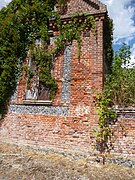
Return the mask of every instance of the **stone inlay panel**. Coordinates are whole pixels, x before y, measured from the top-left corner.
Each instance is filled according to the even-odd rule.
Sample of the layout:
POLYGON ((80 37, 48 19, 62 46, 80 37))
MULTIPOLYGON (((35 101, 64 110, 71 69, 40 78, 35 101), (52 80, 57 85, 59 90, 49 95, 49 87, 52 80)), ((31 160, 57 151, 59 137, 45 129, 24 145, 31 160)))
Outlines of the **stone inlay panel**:
POLYGON ((30 105, 9 105, 8 109, 9 113, 24 114, 44 114, 56 116, 68 116, 69 114, 69 107, 59 106, 46 106, 30 105))
POLYGON ((61 101, 64 102, 70 102, 70 86, 71 74, 71 70, 72 54, 72 45, 67 45, 69 46, 66 46, 64 53, 64 58, 63 69, 62 84, 62 94, 61 101))
POLYGON ((135 119, 135 114, 126 114, 122 115, 118 115, 119 118, 126 119, 135 119))
POLYGON ((135 119, 135 110, 133 109, 126 109, 128 110, 123 109, 119 110, 120 109, 116 110, 118 109, 114 110, 117 112, 119 118, 126 119, 135 119))

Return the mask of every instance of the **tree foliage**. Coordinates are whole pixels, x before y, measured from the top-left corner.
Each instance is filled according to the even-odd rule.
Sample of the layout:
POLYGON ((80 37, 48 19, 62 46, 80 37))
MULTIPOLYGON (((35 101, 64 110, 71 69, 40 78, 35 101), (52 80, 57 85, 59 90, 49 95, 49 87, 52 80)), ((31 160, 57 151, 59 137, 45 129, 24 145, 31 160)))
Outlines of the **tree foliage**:
POLYGON ((109 97, 111 105, 114 106, 123 107, 134 106, 135 102, 135 68, 133 65, 132 68, 130 62, 131 56, 130 58, 131 53, 130 51, 130 47, 123 44, 123 45, 115 54, 113 59, 113 63, 111 67, 111 73, 107 75, 105 89, 106 92, 109 97))
POLYGON ((109 72, 107 75, 105 85, 102 94, 98 94, 96 100, 96 106, 98 113, 99 116, 98 127, 95 131, 96 135, 96 148, 103 156, 103 161, 105 158, 105 152, 110 152, 113 147, 112 140, 113 134, 112 127, 115 123, 117 120, 117 115, 113 109, 113 107, 117 105, 117 106, 122 108, 134 106, 135 104, 135 68, 133 65, 131 68, 130 59, 131 52, 130 51, 130 47, 123 44, 122 46, 114 55, 111 67, 109 72))

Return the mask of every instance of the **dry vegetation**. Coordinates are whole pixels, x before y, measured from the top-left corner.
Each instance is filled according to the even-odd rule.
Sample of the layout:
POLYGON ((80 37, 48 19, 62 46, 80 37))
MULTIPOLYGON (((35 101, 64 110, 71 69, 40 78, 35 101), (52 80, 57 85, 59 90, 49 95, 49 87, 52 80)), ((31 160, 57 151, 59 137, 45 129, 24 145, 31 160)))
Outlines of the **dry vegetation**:
POLYGON ((67 158, 59 155, 53 154, 46 155, 40 152, 38 152, 26 147, 22 147, 15 145, 11 145, 3 143, 0 143, 0 180, 59 180, 101 180, 134 180, 135 178, 135 169, 131 169, 114 165, 107 165, 103 166, 99 164, 91 164, 85 159, 80 159, 76 160, 72 158, 67 158))

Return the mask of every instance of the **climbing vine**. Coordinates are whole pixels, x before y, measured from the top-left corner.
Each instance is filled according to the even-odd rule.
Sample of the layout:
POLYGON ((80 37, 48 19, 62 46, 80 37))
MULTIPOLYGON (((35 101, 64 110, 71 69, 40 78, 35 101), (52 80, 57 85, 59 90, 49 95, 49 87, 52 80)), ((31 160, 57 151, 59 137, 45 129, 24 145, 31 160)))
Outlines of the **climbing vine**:
MULTIPOLYGON (((35 59, 36 65, 36 72, 39 76, 41 82, 50 89, 50 97, 53 98, 57 89, 57 85, 51 73, 52 65, 52 57, 58 56, 63 50, 66 44, 71 43, 75 39, 78 43, 78 57, 80 56, 81 48, 81 31, 87 28, 93 28, 96 33, 96 26, 94 18, 91 16, 86 15, 82 15, 82 19, 83 19, 85 23, 81 23, 77 14, 74 15, 71 20, 69 24, 63 24, 59 12, 54 12, 53 10, 56 3, 60 5, 61 9, 64 5, 65 1, 63 0, 57 1, 45 0, 13 0, 8 6, 0 11, 0 111, 3 111, 10 98, 14 91, 18 80, 22 71, 23 62, 27 55, 31 49, 31 58, 35 59), (60 31, 60 35, 56 38, 55 42, 55 46, 53 49, 49 49, 48 46, 50 40, 49 37, 49 21, 53 19, 56 23, 56 28, 60 31), (35 42, 37 39, 41 39, 42 43, 41 47, 36 47, 35 42)), ((30 80, 34 75, 30 68, 26 68, 28 73, 27 88, 29 87, 30 80)))
POLYGON ((110 100, 106 95, 104 92, 101 94, 97 94, 96 99, 96 107, 99 117, 98 124, 98 128, 96 129, 94 129, 96 144, 96 150, 98 150, 103 159, 103 163, 104 165, 105 161, 106 154, 110 152, 113 148, 112 140, 113 136, 112 126, 114 125, 117 120, 117 116, 116 112, 112 110, 109 106, 110 100))

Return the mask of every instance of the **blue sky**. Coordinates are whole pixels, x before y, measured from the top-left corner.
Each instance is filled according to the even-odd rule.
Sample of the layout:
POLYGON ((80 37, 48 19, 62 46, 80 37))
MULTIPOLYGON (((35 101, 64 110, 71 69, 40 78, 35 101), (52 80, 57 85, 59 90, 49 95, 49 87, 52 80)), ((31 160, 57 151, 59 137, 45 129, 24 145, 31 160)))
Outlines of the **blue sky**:
MULTIPOLYGON (((110 16, 113 20, 114 24, 114 49, 118 49, 121 45, 124 42, 129 45, 131 46, 131 62, 133 62, 135 63, 135 26, 135 0, 99 0, 108 6, 108 12, 110 16)), ((4 6, 5 6, 12 0, 0 0, 0 8, 4 6)))
POLYGON ((120 47, 123 42, 129 45, 130 45, 131 49, 131 62, 135 63, 135 0, 99 0, 102 2, 107 5, 108 11, 108 12, 110 16, 113 20, 114 26, 114 49, 116 49, 120 48, 120 47))

